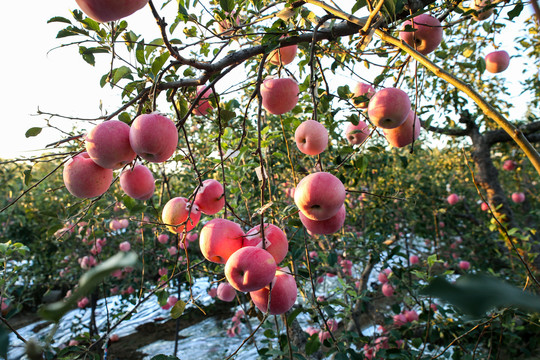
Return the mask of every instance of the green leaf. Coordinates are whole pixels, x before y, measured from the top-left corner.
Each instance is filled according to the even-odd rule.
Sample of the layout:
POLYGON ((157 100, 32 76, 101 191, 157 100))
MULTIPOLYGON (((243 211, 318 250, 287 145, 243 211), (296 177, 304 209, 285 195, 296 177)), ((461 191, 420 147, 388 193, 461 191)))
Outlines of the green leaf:
POLYGON ((124 78, 127 78, 132 79, 131 73, 131 69, 126 66, 122 66, 118 68, 113 70, 112 83, 115 84, 119 81, 124 78))
POLYGON ((118 117, 119 120, 127 124, 129 124, 131 123, 131 119, 130 115, 126 112, 122 112, 118 117))
POLYGON ((514 8, 510 11, 508 13, 508 19, 511 20, 519 16, 524 8, 522 2, 518 2, 514 8))
POLYGON ((228 12, 230 13, 234 8, 234 4, 235 4, 234 0, 221 0, 219 1, 221 8, 224 10, 222 11, 228 12))
POLYGON ((317 334, 312 334, 314 335, 310 336, 307 342, 305 347, 306 355, 310 355, 314 353, 319 349, 321 344, 319 341, 318 336, 317 334))
POLYGON ((23 171, 24 175, 24 183, 27 187, 29 185, 32 179, 32 175, 31 173, 32 169, 27 169, 23 171))
POLYGON ((457 307, 466 314, 470 315, 477 318, 482 316, 487 312, 497 307, 514 306, 522 309, 536 312, 540 312, 540 297, 524 291, 516 287, 496 278, 484 275, 466 275, 459 278, 455 283, 451 283, 442 278, 436 278, 427 286, 421 292, 421 294, 437 297, 452 304, 457 307))
POLYGON ((52 23, 57 22, 71 24, 71 21, 68 19, 63 17, 57 16, 55 16, 48 20, 47 23, 52 23))
POLYGON ((160 354, 151 358, 151 360, 181 360, 178 357, 170 355, 166 355, 160 354))
POLYGON ((303 311, 302 308, 297 308, 289 314, 287 318, 287 323, 292 323, 297 316, 303 311))
POLYGON ((172 318, 174 319, 178 319, 183 313, 185 309, 186 305, 186 304, 184 301, 180 300, 179 299, 171 309, 170 313, 172 318))
POLYGON ((476 66, 477 70, 482 74, 486 69, 486 64, 484 58, 481 57, 477 59, 476 66))
POLYGON ((168 52, 164 52, 164 53, 157 57, 152 64, 151 69, 152 72, 156 77, 163 67, 165 63, 168 59, 170 55, 170 53, 168 52))
POLYGON ((10 333, 4 326, 0 326, 0 357, 7 359, 7 355, 9 346, 9 333, 10 333))
POLYGON ((38 127, 32 127, 26 131, 25 136, 27 138, 36 136, 40 134, 42 130, 42 128, 38 127))

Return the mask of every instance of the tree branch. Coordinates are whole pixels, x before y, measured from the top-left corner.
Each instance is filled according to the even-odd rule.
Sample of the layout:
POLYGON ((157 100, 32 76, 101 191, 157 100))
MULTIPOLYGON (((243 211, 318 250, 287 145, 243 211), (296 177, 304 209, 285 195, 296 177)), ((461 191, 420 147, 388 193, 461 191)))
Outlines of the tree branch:
MULTIPOLYGON (((499 129, 497 130, 489 131, 485 133, 486 141, 490 146, 496 143, 508 142, 513 139, 503 130, 499 129)), ((519 127, 519 129, 527 138, 531 142, 538 142, 530 139, 538 138, 538 134, 533 134, 540 131, 540 121, 536 121, 519 127)))

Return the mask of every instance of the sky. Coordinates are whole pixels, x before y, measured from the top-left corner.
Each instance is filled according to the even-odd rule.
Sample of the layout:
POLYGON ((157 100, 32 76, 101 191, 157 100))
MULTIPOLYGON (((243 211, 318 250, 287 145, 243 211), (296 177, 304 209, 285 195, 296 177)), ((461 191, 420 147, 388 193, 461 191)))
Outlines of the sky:
MULTIPOLYGON (((43 112, 85 118, 94 118, 114 111, 121 102, 120 96, 108 86, 101 88, 98 81, 108 69, 108 61, 103 57, 97 59, 95 68, 82 60, 75 46, 54 49, 71 38, 56 39, 56 33, 65 26, 59 23, 47 24, 47 20, 55 16, 62 16, 71 19, 70 10, 78 8, 74 0, 64 0, 46 1, 32 0, 30 5, 28 1, 10 1, 4 4, 4 18, 0 24, 0 30, 4 37, 3 54, 0 58, 0 67, 3 72, 3 94, 0 98, 3 111, 3 120, 0 124, 0 158, 30 157, 38 154, 45 145, 61 139, 61 133, 46 128, 38 137, 25 138, 25 132, 32 127, 43 127, 48 116, 36 116, 38 109, 43 112)), ((132 28, 144 29, 145 39, 153 39, 159 37, 159 31, 149 9, 144 8, 127 18, 132 28)), ((507 50, 513 56, 511 42, 515 34, 515 30, 509 30, 499 38, 507 50)), ((69 130, 74 125, 73 121, 54 119, 52 124, 69 130)), ((174 0, 169 7, 174 10, 174 0)), ((524 13, 531 13, 528 7, 524 13)))

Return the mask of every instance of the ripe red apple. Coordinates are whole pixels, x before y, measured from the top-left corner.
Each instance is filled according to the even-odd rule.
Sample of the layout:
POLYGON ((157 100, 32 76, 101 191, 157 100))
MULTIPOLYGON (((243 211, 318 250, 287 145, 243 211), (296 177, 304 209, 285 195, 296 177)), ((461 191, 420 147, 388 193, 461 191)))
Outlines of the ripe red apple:
POLYGON ((274 258, 268 251, 257 247, 248 246, 240 249, 235 252, 230 256, 225 265, 225 275, 230 284, 238 291, 249 292, 259 290, 268 285, 274 278, 277 268, 274 258))
POLYGON ((91 198, 99 196, 105 193, 109 188, 113 179, 113 170, 104 168, 96 164, 89 156, 87 152, 82 152, 71 159, 64 165, 63 174, 63 181, 68 191, 74 196, 81 198, 91 198))
POLYGON ((197 206, 193 206, 186 198, 180 197, 175 197, 168 201, 163 208, 162 213, 162 221, 169 226, 167 226, 168 230, 174 233, 181 233, 185 230, 187 232, 191 231, 195 227, 196 227, 201 217, 201 213, 197 206))
POLYGON ((244 234, 243 230, 238 224, 226 219, 213 219, 204 225, 199 235, 199 242, 201 252, 206 259, 215 263, 225 264, 232 254, 242 247, 244 234))
POLYGON ((114 169, 118 169, 134 160, 136 155, 131 147, 129 139, 130 127, 124 122, 117 120, 108 120, 96 126, 86 135, 85 140, 86 149, 88 154, 96 164, 104 168, 114 169))
POLYGON ((409 261, 411 265, 414 265, 419 263, 419 257, 416 255, 412 255, 409 257, 409 261))
POLYGON ((400 148, 406 146, 410 144, 419 137, 420 132, 421 128, 421 124, 419 119, 415 112, 411 109, 404 123, 399 126, 395 128, 389 129, 383 129, 383 133, 387 140, 392 146, 400 148))
POLYGON ((131 126, 129 137, 132 149, 142 158, 150 162, 166 162, 174 153, 178 144, 178 132, 173 121, 166 117, 158 113, 152 113, 150 114, 143 114, 136 117, 131 126))
POLYGON ((502 168, 507 171, 513 171, 517 167, 517 163, 513 160, 506 160, 503 164, 502 168))
POLYGON ((286 65, 292 62, 296 56, 298 45, 289 45, 291 46, 286 46, 279 49, 273 51, 269 56, 270 62, 275 65, 286 65))
POLYGON ((320 221, 328 219, 336 215, 344 203, 346 194, 344 185, 338 178, 331 174, 326 172, 317 172, 304 177, 298 184, 295 190, 294 199, 297 206, 300 210, 308 219, 320 221))
POLYGON ((386 89, 379 90, 371 99, 368 106, 368 115, 373 124, 384 129, 391 129, 400 126, 406 119, 411 109, 411 104, 408 95, 402 90, 395 88, 384 88, 386 89))
POLYGON ((362 144, 368 137, 370 133, 368 125, 364 121, 360 120, 356 126, 351 123, 349 123, 346 129, 346 137, 350 145, 355 145, 362 144))
POLYGON ((441 43, 443 35, 443 29, 439 20, 436 18, 428 14, 422 14, 413 18, 413 21, 409 20, 404 22, 404 28, 408 25, 413 27, 416 31, 400 31, 400 38, 410 46, 416 49, 421 54, 426 55, 435 50, 441 43))
POLYGON ((338 212, 330 218, 322 221, 312 220, 308 218, 301 212, 299 212, 300 219, 305 228, 307 229, 310 234, 322 234, 326 235, 334 233, 340 230, 343 226, 346 216, 346 209, 344 205, 342 205, 338 212))
POLYGON ((458 265, 461 270, 465 270, 465 271, 470 269, 470 263, 467 261, 460 261, 458 265))
POLYGON ((457 194, 453 193, 454 194, 450 194, 447 198, 447 202, 451 205, 454 205, 458 203, 459 202, 459 198, 457 194))
POLYGON ((299 98, 299 88, 297 82, 291 78, 279 78, 275 79, 267 79, 261 84, 260 91, 262 98, 262 106, 269 112, 276 115, 280 115, 290 111, 296 106, 299 98))
POLYGON ((525 194, 522 192, 516 192, 511 195, 511 197, 513 202, 516 203, 521 203, 525 201, 525 194))
POLYGON ((129 168, 124 170, 120 176, 120 186, 127 195, 135 199, 144 201, 150 199, 153 195, 155 188, 154 178, 152 172, 145 166, 141 164, 136 164, 133 169, 129 168))
POLYGON ((498 51, 494 51, 485 56, 486 70, 492 73, 498 73, 502 72, 508 68, 510 60, 509 54, 504 50, 500 50, 498 51))
POLYGON ((318 155, 324 151, 328 144, 328 131, 322 124, 314 120, 306 120, 298 126, 295 132, 295 141, 298 148, 301 152, 307 155, 318 155))
MULTIPOLYGON (((278 264, 286 257, 288 250, 288 242, 286 234, 278 227, 272 224, 265 224, 264 228, 265 248, 274 258, 278 264)), ((262 235, 260 229, 260 224, 247 231, 243 241, 243 247, 250 246, 262 247, 262 235)))
POLYGON ((96 21, 103 22, 115 21, 130 15, 144 7, 148 2, 148 0, 75 0, 83 12, 89 17, 96 21))
POLYGON ((211 99, 213 96, 213 92, 212 88, 208 88, 204 85, 199 85, 197 88, 197 95, 198 95, 204 91, 204 92, 197 106, 193 109, 193 114, 201 116, 207 114, 209 110, 213 108, 211 104, 208 99, 211 99))
POLYGON ((372 98, 375 93, 374 87, 370 85, 365 83, 359 82, 355 85, 353 92, 353 97, 356 98, 361 97, 369 99, 365 101, 353 100, 354 105, 359 108, 363 108, 364 109, 368 107, 369 100, 370 99, 372 98))
POLYGON ((481 204, 481 210, 484 211, 488 211, 489 207, 487 203, 483 202, 481 204))
POLYGON ((230 302, 234 300, 236 296, 236 291, 230 284, 226 282, 223 282, 218 285, 217 292, 217 297, 221 300, 226 302, 230 302))
POLYGON ((220 211, 224 207, 225 203, 224 193, 224 189, 222 185, 219 181, 212 179, 208 179, 203 181, 202 185, 199 189, 195 198, 194 202, 199 208, 201 212, 207 215, 213 215, 220 211))
POLYGON ((394 288, 389 282, 387 282, 382 285, 382 292, 384 296, 389 297, 393 296, 394 294, 395 289, 394 288))
MULTIPOLYGON (((272 286, 270 300, 270 304, 269 315, 278 315, 283 314, 292 308, 297 298, 297 286, 294 277, 284 269, 280 269, 276 271, 274 280, 272 282, 272 286)), ((268 284, 267 286, 257 291, 250 292, 250 295, 253 302, 261 312, 266 313, 268 309, 268 298, 270 291, 270 287, 268 284)))

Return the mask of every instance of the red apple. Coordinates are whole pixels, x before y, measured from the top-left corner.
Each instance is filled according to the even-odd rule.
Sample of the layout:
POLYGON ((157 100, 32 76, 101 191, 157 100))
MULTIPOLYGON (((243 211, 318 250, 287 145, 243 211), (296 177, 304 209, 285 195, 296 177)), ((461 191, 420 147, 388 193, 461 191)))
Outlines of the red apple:
POLYGON ((215 263, 225 264, 232 254, 242 247, 244 234, 243 230, 238 224, 226 219, 213 219, 204 225, 199 235, 199 242, 201 252, 206 259, 215 263))
POLYGON ((422 14, 413 18, 413 21, 409 20, 404 22, 404 28, 408 25, 413 27, 416 31, 400 31, 400 38, 410 46, 416 49, 421 54, 426 55, 435 50, 441 43, 443 36, 443 29, 439 20, 436 18, 428 14, 422 14))
POLYGON ((208 99, 214 98, 213 97, 213 92, 212 88, 207 88, 207 87, 203 85, 199 85, 197 88, 197 95, 198 95, 204 91, 204 92, 197 106, 193 110, 193 114, 201 116, 207 114, 209 110, 213 108, 211 104, 208 99))
POLYGON ((410 144, 419 137, 420 132, 421 128, 421 124, 416 113, 411 109, 404 123, 399 126, 395 128, 389 129, 383 129, 383 133, 387 140, 392 146, 400 148, 406 146, 410 144))
POLYGON ((521 203, 525 201, 525 194, 522 192, 516 192, 511 195, 511 197, 513 202, 516 203, 521 203))
POLYGON ((115 21, 130 15, 144 7, 148 2, 148 0, 75 0, 83 12, 89 17, 96 21, 103 22, 115 21))
POLYGON ((369 99, 365 101, 353 100, 354 105, 359 108, 363 108, 364 109, 368 107, 369 100, 370 99, 372 98, 375 93, 373 86, 360 82, 358 82, 355 86, 353 92, 353 97, 356 98, 361 97, 369 99))
POLYGON ((273 51, 269 56, 270 62, 275 65, 286 65, 292 62, 296 56, 298 45, 289 45, 291 46, 286 46, 279 49, 273 51))
POLYGON ((236 296, 236 291, 230 284, 226 282, 223 282, 218 285, 217 292, 217 297, 221 300, 226 302, 230 302, 234 300, 236 296))
POLYGON ((174 233, 181 233, 185 230, 187 232, 191 231, 195 227, 196 227, 201 217, 201 213, 197 206, 193 206, 186 198, 180 197, 175 197, 168 201, 163 208, 162 213, 162 221, 169 226, 167 226, 168 230, 174 233))
POLYGON ((198 206, 201 212, 207 215, 213 215, 220 211, 224 207, 225 203, 224 193, 224 189, 220 182, 216 180, 212 179, 208 179, 203 181, 202 185, 197 192, 194 203, 198 206))
POLYGON ((312 220, 308 218, 301 212, 299 212, 300 219, 305 228, 307 229, 310 234, 322 234, 326 235, 334 233, 340 230, 343 226, 346 216, 346 210, 344 205, 342 205, 338 212, 330 218, 322 221, 312 220))
POLYGON ((154 178, 152 172, 145 166, 141 164, 137 164, 131 169, 129 168, 124 170, 120 176, 120 186, 127 195, 135 199, 144 201, 150 199, 153 195, 155 188, 154 178))
POLYGON ((301 152, 307 155, 318 155, 324 151, 328 144, 328 131, 322 124, 314 120, 306 120, 298 126, 295 132, 295 141, 298 148, 301 152))
MULTIPOLYGON (((294 277, 285 270, 283 268, 276 271, 274 280, 272 282, 272 286, 270 300, 270 304, 269 315, 278 315, 283 314, 292 308, 297 298, 297 286, 294 277)), ((270 287, 268 284, 267 286, 257 291, 250 292, 250 295, 253 302, 261 312, 266 313, 268 309, 268 298, 270 291, 270 287)))
POLYGON ((509 54, 504 50, 498 50, 500 51, 495 51, 488 54, 485 58, 486 70, 492 73, 498 73, 502 72, 508 68, 510 60, 509 54))
POLYGON ((517 163, 513 160, 506 160, 503 164, 502 168, 507 171, 513 171, 517 167, 517 163))
POLYGON ((368 125, 364 121, 360 120, 357 126, 349 123, 346 129, 346 137, 350 145, 355 145, 362 144, 368 137, 370 133, 368 125))
POLYGON ((382 287, 382 291, 384 296, 389 297, 393 296, 395 290, 393 286, 388 282, 385 282, 382 287))
POLYGON ((129 139, 130 127, 124 122, 117 120, 108 120, 96 126, 86 135, 85 140, 86 149, 88 154, 96 164, 104 168, 114 169, 118 169, 134 160, 136 155, 131 147, 129 139))
POLYGON ((104 168, 96 164, 89 156, 87 152, 82 152, 71 159, 64 165, 63 174, 64 183, 68 191, 74 196, 81 198, 91 198, 99 196, 105 193, 109 188, 113 179, 113 170, 104 168))
POLYGON ((450 194, 447 198, 447 202, 451 205, 454 205, 458 203, 459 202, 459 198, 457 194, 453 193, 454 194, 450 194))
POLYGON ((277 270, 277 266, 273 256, 266 250, 256 247, 249 246, 239 249, 230 256, 225 265, 225 275, 230 284, 238 291, 247 292, 256 291, 261 289, 268 285, 273 279, 277 270))
POLYGON ((142 158, 150 162, 166 162, 174 153, 178 144, 178 132, 173 121, 166 117, 158 113, 152 113, 150 114, 143 114, 136 117, 131 126, 129 137, 132 149, 142 158))
POLYGON ((419 263, 419 257, 415 255, 411 255, 409 258, 409 261, 411 265, 414 265, 419 263))
POLYGON ((262 106, 269 112, 276 115, 280 115, 290 111, 296 106, 299 98, 299 88, 297 82, 291 78, 279 78, 275 79, 267 79, 261 84, 260 91, 262 98, 262 106))
POLYGON ((336 215, 344 203, 346 194, 344 185, 338 178, 331 174, 326 172, 317 172, 304 177, 298 184, 295 190, 294 199, 297 206, 300 210, 308 219, 320 221, 328 219, 336 215))
POLYGON ((465 271, 470 269, 470 263, 467 261, 460 261, 458 265, 460 269, 465 271))
POLYGON ((489 207, 487 203, 483 202, 481 204, 481 210, 484 211, 488 211, 489 207))
POLYGON ((386 88, 377 92, 371 99, 368 106, 368 115, 373 124, 384 129, 391 129, 400 126, 406 119, 411 109, 411 104, 408 95, 402 90, 395 88, 386 88))
MULTIPOLYGON (((280 263, 286 256, 288 251, 288 242, 286 234, 278 227, 272 224, 264 224, 265 249, 275 258, 276 263, 280 263)), ((262 247, 262 235, 260 229, 260 224, 251 229, 247 232, 243 241, 243 247, 250 246, 262 247)))

